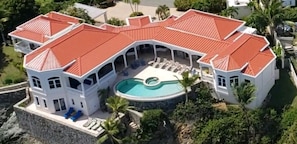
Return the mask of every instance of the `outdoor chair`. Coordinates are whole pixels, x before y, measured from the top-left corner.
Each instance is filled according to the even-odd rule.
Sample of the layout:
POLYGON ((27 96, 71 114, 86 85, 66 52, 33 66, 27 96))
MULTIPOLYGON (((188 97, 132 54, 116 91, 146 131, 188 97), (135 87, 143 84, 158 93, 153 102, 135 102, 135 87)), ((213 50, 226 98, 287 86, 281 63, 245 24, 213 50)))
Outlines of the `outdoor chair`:
POLYGON ((124 70, 123 72, 123 76, 128 76, 129 74, 127 70, 124 70))
POLYGON ((72 115, 72 113, 76 112, 75 111, 73 107, 70 107, 68 111, 66 111, 68 112, 64 114, 64 118, 67 119, 72 115))
POLYGON ((78 110, 76 114, 71 117, 71 120, 74 122, 83 115, 82 111, 80 110, 78 110))

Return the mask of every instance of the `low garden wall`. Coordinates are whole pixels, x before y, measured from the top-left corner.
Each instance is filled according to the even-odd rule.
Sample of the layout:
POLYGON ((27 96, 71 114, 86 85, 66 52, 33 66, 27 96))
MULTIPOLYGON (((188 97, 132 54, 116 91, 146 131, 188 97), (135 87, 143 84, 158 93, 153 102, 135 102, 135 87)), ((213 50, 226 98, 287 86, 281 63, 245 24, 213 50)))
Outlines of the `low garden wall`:
POLYGON ((8 86, 2 87, 0 89, 0 107, 1 109, 1 105, 6 105, 4 104, 12 105, 20 101, 26 97, 26 94, 27 82, 23 82, 23 83, 16 84, 8 86))
POLYGON ((140 111, 152 109, 162 109, 164 111, 170 111, 174 109, 178 103, 183 102, 185 100, 185 96, 183 95, 175 97, 174 98, 168 99, 157 101, 138 101, 128 100, 130 105, 134 106, 137 111, 140 111))
POLYGON ((289 66, 290 70, 290 74, 293 81, 296 87, 297 87, 297 77, 296 72, 293 65, 292 66, 292 62, 289 63, 290 67, 289 66))

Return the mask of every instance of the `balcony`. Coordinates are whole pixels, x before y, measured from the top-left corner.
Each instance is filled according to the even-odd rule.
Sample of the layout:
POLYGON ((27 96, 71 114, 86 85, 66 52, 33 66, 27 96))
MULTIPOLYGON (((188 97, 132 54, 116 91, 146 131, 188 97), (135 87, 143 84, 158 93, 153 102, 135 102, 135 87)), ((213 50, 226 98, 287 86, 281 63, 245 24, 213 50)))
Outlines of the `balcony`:
POLYGON ((26 54, 27 54, 36 49, 41 46, 39 46, 39 45, 31 43, 29 43, 27 42, 22 40, 14 44, 15 50, 15 51, 20 52, 26 54))
POLYGON ((32 51, 30 48, 28 43, 24 41, 20 41, 14 44, 15 51, 20 52, 26 54, 32 51))

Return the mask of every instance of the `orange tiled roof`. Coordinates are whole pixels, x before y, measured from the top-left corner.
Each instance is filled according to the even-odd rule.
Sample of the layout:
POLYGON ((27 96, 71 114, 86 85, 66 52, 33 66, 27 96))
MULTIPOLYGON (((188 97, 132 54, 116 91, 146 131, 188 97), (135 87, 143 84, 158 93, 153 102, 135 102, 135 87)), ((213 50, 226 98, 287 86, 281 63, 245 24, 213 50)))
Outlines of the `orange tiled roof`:
POLYGON ((79 19, 75 19, 69 16, 54 12, 52 12, 45 15, 41 15, 19 26, 18 26, 16 30, 10 33, 10 35, 19 37, 31 40, 36 42, 43 43, 49 39, 49 37, 50 37, 68 27, 73 23, 79 23, 79 19))
POLYGON ((211 59, 214 67, 218 69, 229 71, 230 70, 240 69, 244 66, 247 66, 243 72, 250 75, 255 75, 271 60, 275 58, 271 51, 263 50, 267 44, 265 38, 249 34, 243 34, 235 30, 244 23, 240 21, 224 18, 215 15, 197 11, 190 10, 179 18, 171 17, 163 21, 151 23, 149 17, 143 17, 128 19, 131 25, 118 27, 106 24, 99 27, 91 26, 86 24, 82 24, 65 35, 47 44, 25 56, 26 67, 39 70, 47 70, 59 68, 64 68, 64 71, 79 76, 86 74, 95 67, 106 61, 126 47, 138 40, 154 40, 171 44, 202 53, 204 55, 199 61, 210 64, 211 59), (195 25, 191 24, 195 21, 195 25), (260 60, 260 62, 255 62, 260 60))
POLYGON ((199 11, 191 10, 190 11, 180 18, 177 19, 175 23, 174 23, 169 27, 173 28, 187 32, 210 38, 222 40, 224 39, 237 29, 241 27, 244 23, 244 22, 234 19, 232 19, 215 15, 199 11))

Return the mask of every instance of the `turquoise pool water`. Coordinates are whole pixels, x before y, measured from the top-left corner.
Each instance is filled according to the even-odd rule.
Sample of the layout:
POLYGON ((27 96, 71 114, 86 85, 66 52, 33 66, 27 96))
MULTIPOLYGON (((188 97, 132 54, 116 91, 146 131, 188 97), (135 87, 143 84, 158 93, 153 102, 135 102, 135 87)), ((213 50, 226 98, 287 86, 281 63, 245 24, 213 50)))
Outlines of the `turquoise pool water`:
POLYGON ((156 88, 152 89, 148 87, 143 84, 143 80, 139 79, 131 78, 132 79, 127 79, 120 82, 116 85, 116 90, 117 90, 122 93, 125 94, 136 97, 159 97, 166 96, 178 93, 182 91, 184 91, 183 90, 182 86, 177 82, 179 81, 171 81, 161 82, 156 88))

